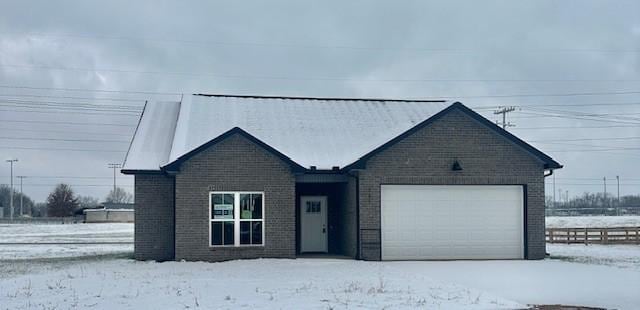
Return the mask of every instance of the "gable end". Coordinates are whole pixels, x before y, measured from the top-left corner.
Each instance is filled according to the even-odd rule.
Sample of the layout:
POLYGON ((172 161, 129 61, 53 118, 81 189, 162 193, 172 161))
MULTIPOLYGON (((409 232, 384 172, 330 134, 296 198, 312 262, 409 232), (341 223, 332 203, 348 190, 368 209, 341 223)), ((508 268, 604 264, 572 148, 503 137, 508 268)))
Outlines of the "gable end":
POLYGON ((366 162, 372 157, 401 141, 410 135, 440 119, 445 115, 455 110, 459 111, 470 117, 493 132, 503 137, 537 159, 544 163, 544 169, 561 169, 563 166, 544 153, 480 115, 459 102, 455 102, 450 106, 429 118, 401 134, 384 144, 366 154, 356 161, 344 167, 342 170, 347 171, 355 169, 362 169, 366 168, 366 162))
POLYGON ((265 143, 242 129, 238 127, 235 127, 208 142, 177 158, 176 160, 161 167, 161 170, 167 173, 172 174, 179 172, 181 164, 199 153, 223 141, 234 134, 238 134, 261 147, 270 153, 276 156, 289 165, 294 173, 299 172, 304 172, 306 169, 293 161, 288 157, 274 148, 265 143))

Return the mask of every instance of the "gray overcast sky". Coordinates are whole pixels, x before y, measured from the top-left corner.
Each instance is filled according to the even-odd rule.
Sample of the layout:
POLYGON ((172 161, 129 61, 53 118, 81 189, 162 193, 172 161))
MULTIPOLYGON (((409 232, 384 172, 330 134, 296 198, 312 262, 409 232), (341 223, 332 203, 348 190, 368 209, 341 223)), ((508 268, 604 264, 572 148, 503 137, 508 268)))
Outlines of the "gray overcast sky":
MULTIPOLYGON (((602 191, 602 176, 608 177, 608 190, 615 193, 615 175, 621 176, 621 194, 640 193, 640 1, 373 1, 288 1, 3 1, 0 5, 0 159, 0 183, 9 183, 9 166, 3 159, 17 156, 16 175, 26 175, 24 192, 41 202, 57 181, 72 184, 78 194, 105 197, 112 181, 107 162, 122 162, 144 100, 178 100, 180 95, 126 92, 139 91, 170 93, 202 92, 236 94, 362 97, 419 98, 445 97, 462 102, 495 121, 492 107, 503 105, 520 107, 507 118, 516 125, 509 130, 566 165, 556 174, 557 189, 568 190, 571 196, 587 191, 602 191)), ((119 175, 118 182, 132 191, 133 178, 119 175)))

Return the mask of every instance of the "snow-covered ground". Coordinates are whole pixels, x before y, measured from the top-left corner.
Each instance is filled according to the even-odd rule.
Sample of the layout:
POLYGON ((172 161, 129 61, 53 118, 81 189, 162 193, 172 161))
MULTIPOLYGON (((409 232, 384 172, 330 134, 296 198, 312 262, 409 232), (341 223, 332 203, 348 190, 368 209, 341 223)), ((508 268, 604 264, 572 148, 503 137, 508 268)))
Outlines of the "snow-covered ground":
POLYGON ((606 245, 592 244, 588 245, 580 244, 547 244, 547 251, 551 256, 551 258, 564 260, 574 262, 612 266, 623 268, 631 268, 640 271, 640 245, 606 245))
POLYGON ((126 255, 133 252, 133 244, 64 244, 42 245, 12 245, 0 244, 0 260, 14 260, 37 259, 95 256, 118 254, 126 255))
POLYGON ((331 259, 312 259, 278 260, 274 259, 240 260, 221 263, 186 262, 138 262, 131 260, 116 259, 110 260, 69 264, 63 267, 0 279, 0 308, 15 309, 69 309, 73 308, 110 309, 212 309, 251 308, 272 309, 286 308, 305 309, 344 309, 348 308, 379 309, 425 308, 430 309, 523 309, 528 304, 562 304, 583 305, 622 309, 636 309, 640 302, 640 271, 603 266, 549 260, 541 261, 451 261, 429 262, 371 262, 331 259))
POLYGON ((134 225, 131 223, 93 223, 89 224, 0 224, 0 243, 15 242, 133 242, 133 237, 134 225))
POLYGON ((99 224, 0 224, 0 260, 40 259, 119 254, 133 253, 133 223, 101 223, 99 224), (86 244, 88 243, 124 243, 122 244, 86 244), (59 243, 57 244, 35 244, 33 243, 59 243))
MULTIPOLYGON (((219 263, 189 262, 140 262, 123 258, 132 253, 132 244, 89 245, 68 244, 64 245, 0 245, 0 309, 70 309, 74 308, 109 309, 261 308, 334 309, 359 308, 520 309, 532 304, 562 304, 592 306, 621 309, 636 309, 640 302, 640 245, 581 245, 547 244, 551 259, 540 261, 442 261, 420 262, 372 262, 332 259, 307 259, 285 260, 272 259, 242 260, 219 263)), ((66 225, 0 225, 0 242, 95 242, 132 241, 133 224, 70 224, 66 225)))
POLYGON ((546 216, 546 228, 573 228, 596 227, 636 227, 640 226, 640 216, 565 216, 546 216))

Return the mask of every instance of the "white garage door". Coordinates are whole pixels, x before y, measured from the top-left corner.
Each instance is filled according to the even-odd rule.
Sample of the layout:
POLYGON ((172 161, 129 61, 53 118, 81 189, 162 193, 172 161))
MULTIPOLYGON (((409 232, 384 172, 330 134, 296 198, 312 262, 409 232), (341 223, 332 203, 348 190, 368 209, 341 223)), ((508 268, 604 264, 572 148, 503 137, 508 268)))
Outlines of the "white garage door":
POLYGON ((524 255, 523 236, 523 221, 524 203, 522 186, 491 186, 457 185, 436 186, 428 185, 382 185, 381 190, 381 216, 382 260, 463 259, 522 259, 524 255))

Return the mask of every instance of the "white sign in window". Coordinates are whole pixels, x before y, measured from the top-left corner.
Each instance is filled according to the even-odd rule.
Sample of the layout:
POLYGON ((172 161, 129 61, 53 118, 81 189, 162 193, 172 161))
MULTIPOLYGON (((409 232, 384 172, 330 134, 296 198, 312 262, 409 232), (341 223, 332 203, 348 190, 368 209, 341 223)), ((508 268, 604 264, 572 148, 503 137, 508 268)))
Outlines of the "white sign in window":
POLYGON ((260 192, 210 192, 210 246, 233 246, 264 245, 264 194, 260 192))

